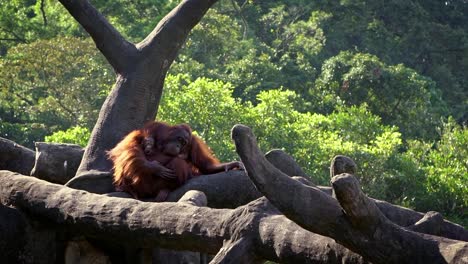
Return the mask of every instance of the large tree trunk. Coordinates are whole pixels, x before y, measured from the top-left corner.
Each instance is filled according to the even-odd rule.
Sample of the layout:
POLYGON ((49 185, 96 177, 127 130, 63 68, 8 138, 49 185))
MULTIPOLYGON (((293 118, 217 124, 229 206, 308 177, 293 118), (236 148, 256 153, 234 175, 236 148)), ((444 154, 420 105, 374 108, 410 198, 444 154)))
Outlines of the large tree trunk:
POLYGON ((102 106, 100 113, 76 176, 67 185, 71 187, 83 189, 93 192, 100 193, 112 191, 112 187, 106 178, 110 177, 111 164, 106 155, 106 151, 110 150, 127 134, 131 131, 139 128, 147 121, 155 118, 162 93, 163 84, 167 72, 190 31, 199 21, 216 0, 184 0, 177 7, 158 23, 157 27, 144 40, 137 44, 131 43, 124 39, 116 29, 86 0, 59 0, 70 13, 84 28, 91 36, 99 49, 113 67, 117 74, 117 80, 111 92, 102 106))

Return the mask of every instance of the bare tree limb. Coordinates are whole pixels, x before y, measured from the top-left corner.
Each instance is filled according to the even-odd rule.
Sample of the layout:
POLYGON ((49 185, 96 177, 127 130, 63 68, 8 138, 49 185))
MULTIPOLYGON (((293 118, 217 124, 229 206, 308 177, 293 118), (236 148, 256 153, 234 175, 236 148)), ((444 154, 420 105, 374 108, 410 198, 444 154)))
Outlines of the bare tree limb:
POLYGON ((217 0, 184 0, 175 8, 161 20, 155 28, 144 40, 137 44, 138 49, 141 50, 143 57, 148 59, 150 61, 154 61, 159 59, 158 57, 162 55, 169 61, 163 63, 163 68, 168 68, 172 62, 177 52, 181 47, 190 31, 201 19, 207 11, 217 0), (166 39, 170 39, 172 41, 163 41, 166 39))
POLYGON ((45 9, 45 1, 43 0, 41 0, 40 4, 40 8, 43 20, 43 24, 45 28, 47 25, 47 19, 45 9))
POLYGON ((249 127, 238 125, 233 128, 232 137, 235 142, 237 151, 247 171, 248 175, 260 191, 282 212, 289 218, 308 230, 330 237, 375 263, 432 263, 436 262, 445 263, 460 263, 468 254, 468 243, 444 238, 411 232, 389 221, 380 211, 375 202, 365 196, 361 191, 356 179, 351 174, 341 174, 332 178, 332 185, 338 201, 320 191, 319 189, 300 184, 278 170, 265 159, 259 149, 255 137, 249 127))
POLYGON ((170 193, 167 200, 174 202, 180 199, 180 197, 190 190, 197 190, 203 192, 208 198, 208 206, 212 208, 235 208, 246 204, 256 199, 260 198, 262 194, 258 192, 250 180, 246 175, 244 171, 230 171, 209 175, 205 175, 192 179, 182 186, 170 193), (242 192, 238 191, 242 188, 242 192), (224 195, 220 195, 221 192, 224 195))
POLYGON ((55 183, 64 184, 73 177, 81 161, 84 150, 82 147, 73 144, 53 143, 39 142, 35 142, 36 152, 36 157, 34 166, 31 172, 31 175, 44 180, 55 183))
POLYGON ((277 168, 289 176, 294 176, 309 177, 296 162, 293 157, 286 153, 282 150, 278 149, 273 149, 266 153, 265 156, 266 159, 277 168))
POLYGON ((357 166, 355 162, 350 158, 342 155, 337 155, 332 159, 330 167, 330 176, 333 177, 340 174, 345 173, 355 174, 357 170, 357 166))
POLYGON ((149 97, 148 108, 145 118, 153 119, 157 113, 164 80, 170 66, 173 62, 191 30, 202 18, 208 10, 217 0, 183 0, 180 4, 164 17, 144 40, 137 44, 137 48, 141 52, 138 70, 143 76, 146 76, 147 81, 155 92, 155 96, 149 97))
POLYGON ((377 263, 425 263, 429 262, 446 263, 459 263, 465 260, 468 253, 468 243, 429 235, 424 235, 406 230, 388 220, 382 213, 373 201, 363 194, 356 178, 350 174, 341 174, 332 178, 332 185, 338 199, 346 214, 346 218, 356 230, 349 233, 364 234, 362 239, 355 238, 351 243, 343 241, 351 248, 355 248, 364 257, 377 263), (375 245, 374 249, 370 249, 364 252, 363 248, 370 244, 375 245))
POLYGON ((0 27, 2 30, 12 35, 13 35, 18 42, 26 43, 28 41, 23 37, 21 37, 12 30, 8 28, 4 27, 0 27))
MULTIPOLYGON (((396 224, 414 231, 448 238, 457 240, 468 241, 468 231, 459 225, 443 219, 443 218, 438 212, 429 212, 425 214, 380 200, 370 198, 387 218, 396 224)), ((330 174, 332 178, 336 175, 344 173, 354 174, 357 170, 357 165, 352 159, 346 156, 338 155, 332 159, 330 170, 330 174)))
POLYGON ((10 140, 0 137, 0 170, 8 170, 20 173, 24 175, 29 175, 34 165, 35 156, 35 152, 30 149, 20 145, 10 140))
MULTIPOLYGON (((69 188, 6 171, 0 171, 0 203, 14 206, 24 212, 55 226, 60 226, 68 231, 84 236, 107 241, 118 241, 135 247, 150 248, 158 246, 178 250, 189 250, 216 254, 222 247, 224 242, 232 238, 236 241, 249 241, 251 252, 256 258, 288 263, 364 263, 361 257, 338 244, 332 239, 308 232, 279 213, 264 197, 235 209, 215 209, 187 204, 184 199, 178 203, 151 203, 134 200, 103 196, 69 188)), ((223 262, 229 259, 220 258, 223 262)))
MULTIPOLYGON (((167 201, 178 201, 187 191, 196 190, 204 192, 208 198, 208 206, 214 208, 235 208, 246 204, 262 196, 247 176, 244 171, 229 171, 211 175, 206 175, 193 179, 170 194, 167 201), (243 192, 238 192, 241 187, 243 192)), ((380 200, 372 199, 387 218, 396 224, 414 231, 468 242, 468 231, 461 226, 444 219, 439 223, 439 213, 431 212, 425 214, 380 200)), ((35 166, 42 169, 32 169, 31 175, 44 180, 59 179, 51 182, 63 183, 67 177, 65 173, 59 175, 57 172, 63 170, 63 162, 76 159, 81 150, 72 149, 63 149, 70 145, 64 144, 55 145, 40 143, 40 150, 46 154, 36 157, 35 166), (55 160, 58 155, 59 163, 55 160), (50 156, 55 158, 44 158, 50 156)), ((10 150, 19 151, 25 150, 30 156, 29 161, 34 156, 34 152, 11 141, 0 138, 0 169, 5 169, 23 174, 29 174, 31 164, 23 166, 19 164, 28 164, 28 159, 12 154, 10 150)), ((280 150, 273 150, 264 155, 267 160, 289 176, 296 175, 302 175, 302 171, 292 157, 280 150)), ((93 174, 82 178, 80 183, 84 185, 77 188, 82 189, 89 185, 93 185, 95 193, 105 193, 114 192, 110 173, 97 171, 93 174)), ((333 159, 330 167, 334 176, 342 173, 350 173, 356 170, 356 164, 349 157, 338 156, 333 159)), ((315 186, 314 184, 304 177, 291 177, 307 186, 315 186)), ((316 186, 320 191, 332 196, 332 188, 325 186, 316 186)), ((119 192, 108 195, 114 197, 130 198, 132 196, 119 192)), ((73 171, 66 174, 72 175, 73 171)))
POLYGON ((187 192, 179 199, 178 203, 184 203, 189 204, 195 206, 207 206, 207 200, 206 196, 203 192, 192 190, 187 192))
POLYGON ((137 50, 134 44, 129 42, 105 19, 103 15, 96 10, 89 2, 88 0, 59 0, 62 4, 69 12, 83 27, 90 35, 93 39, 97 47, 112 66, 116 72, 121 73, 127 72, 130 68, 134 66, 135 58, 137 55, 137 50))
POLYGON ((252 248, 255 245, 251 239, 244 237, 239 238, 241 239, 236 240, 230 239, 224 242, 222 247, 218 253, 209 264, 228 264, 245 263, 245 264, 258 263, 255 259, 252 248))
POLYGON ((277 208, 295 222, 302 226, 308 228, 313 226, 315 232, 320 234, 320 230, 328 230, 333 222, 343 214, 337 201, 333 199, 316 187, 308 186, 293 180, 268 162, 258 147, 255 137, 248 126, 236 125, 232 131, 232 137, 235 143, 237 151, 244 165, 248 175, 260 192, 264 194, 275 206, 282 206, 277 208), (323 214, 324 207, 327 213, 323 214), (302 223, 307 223, 307 225, 303 226, 302 223), (301 209, 299 214, 299 207, 301 209))

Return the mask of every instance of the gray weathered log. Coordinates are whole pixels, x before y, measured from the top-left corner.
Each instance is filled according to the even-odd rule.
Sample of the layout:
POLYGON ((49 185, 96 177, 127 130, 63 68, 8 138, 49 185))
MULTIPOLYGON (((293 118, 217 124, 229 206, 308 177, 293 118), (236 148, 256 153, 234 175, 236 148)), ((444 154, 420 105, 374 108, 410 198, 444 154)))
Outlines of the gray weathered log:
POLYGON ((75 174, 82 159, 84 149, 77 145, 72 144, 56 143, 36 142, 35 145, 36 149, 35 164, 31 172, 31 175, 44 180, 55 183, 64 184, 70 180, 75 174))
POLYGON ((56 228, 48 226, 48 223, 42 223, 24 214, 18 210, 4 205, 0 203, 0 263, 24 263, 45 264, 54 263, 60 254, 56 250, 60 248, 56 228))
POLYGON ((249 127, 238 125, 233 128, 232 137, 235 141, 236 149, 244 165, 248 175, 257 187, 272 203, 276 207, 289 218, 308 230, 334 239, 348 248, 362 255, 366 259, 374 263, 460 263, 467 260, 468 252, 468 243, 456 240, 412 232, 397 225, 388 220, 381 212, 374 201, 368 198, 360 191, 360 187, 356 179, 350 174, 340 174, 332 179, 333 189, 337 196, 338 201, 327 195, 315 187, 310 187, 293 180, 270 164, 264 157, 257 145, 256 139, 249 127))
POLYGON ((190 190, 198 190, 203 192, 208 198, 208 206, 214 208, 235 208, 246 204, 262 196, 260 192, 257 191, 255 187, 247 176, 244 171, 238 170, 234 170, 232 171, 225 172, 209 175, 203 175, 189 181, 184 185, 169 194, 168 201, 177 201, 185 193, 190 190))
MULTIPOLYGON (((383 201, 375 199, 372 199, 383 214, 391 221, 401 226, 417 232, 429 234, 468 242, 468 231, 459 225, 446 220, 437 212, 429 212, 425 214, 406 208, 383 201)), ((330 170, 331 177, 344 173, 354 174, 357 170, 357 164, 350 158, 345 156, 339 155, 332 159, 330 170)))
POLYGON ((235 237, 253 237, 251 249, 253 255, 260 259, 265 259, 285 263, 364 263, 361 257, 338 244, 332 239, 306 231, 282 215, 263 197, 244 206, 234 209, 216 209, 195 206, 184 203, 151 203, 134 200, 103 196, 69 188, 7 171, 0 171, 0 203, 12 205, 51 224, 62 226, 71 232, 106 241, 121 241, 125 244, 145 248, 150 248, 158 246, 179 250, 189 250, 216 254, 223 247, 223 242, 235 237))
POLYGON ((330 176, 333 177, 335 176, 343 173, 356 174, 357 170, 357 166, 355 162, 350 158, 346 156, 341 155, 337 155, 332 159, 330 167, 330 176))
MULTIPOLYGON (((161 263, 161 259, 165 263, 200 263, 200 253, 185 251, 176 251, 164 249, 158 249, 154 250, 149 248, 141 249, 142 248, 130 249, 122 249, 133 253, 133 255, 124 257, 131 258, 130 263, 161 263)), ((101 250, 88 241, 84 236, 78 236, 68 241, 65 251, 65 264, 78 264, 82 263, 105 264, 112 263, 110 258, 101 250)), ((177 202, 198 206, 206 206, 206 197, 202 192, 194 191, 189 191, 177 202)))
MULTIPOLYGON (((158 248, 152 251, 153 263, 192 263, 203 264, 201 261, 201 254, 205 259, 207 254, 197 252, 187 251, 176 251, 168 249, 158 248)), ((178 201, 178 203, 183 203, 195 206, 207 206, 207 199, 206 195, 202 192, 193 190, 190 190, 183 195, 178 201)))
MULTIPOLYGON (((210 175, 205 175, 191 180, 187 183, 174 191, 168 196, 168 201, 177 201, 183 194, 189 190, 198 190, 204 192, 208 198, 208 206, 215 208, 235 208, 263 196, 254 185, 244 171, 231 171, 210 175)), ((444 219, 437 227, 435 226, 416 229, 414 226, 417 222, 422 220, 425 214, 413 210, 376 199, 372 199, 387 218, 393 222, 403 227, 407 227, 412 230, 425 233, 464 241, 468 241, 468 231, 461 226, 444 219)), ((332 194, 331 187, 321 186, 316 186, 306 178, 300 177, 291 177, 304 185, 314 186, 323 192, 328 195, 332 194)), ((124 193, 112 193, 111 196, 116 196, 130 198, 130 196, 124 193)))
POLYGON ((282 150, 278 149, 273 149, 275 150, 271 150, 265 154, 266 159, 272 164, 280 170, 287 175, 292 176, 299 176, 306 177, 307 179, 308 176, 296 162, 293 157, 288 154, 282 150))
POLYGON ((35 152, 30 149, 20 145, 10 140, 0 137, 0 170, 7 170, 14 171, 20 173, 24 175, 29 175, 34 165, 35 156, 35 152))
MULTIPOLYGON (((199 190, 205 193, 209 198, 209 207, 218 208, 235 208, 254 200, 262 196, 247 176, 243 171, 229 171, 211 175, 202 176, 194 179, 170 194, 168 201, 177 201, 181 198, 183 194, 189 190, 199 190), (242 192, 238 192, 239 188, 242 188, 242 192), (222 193, 225 195, 218 195, 222 193)), ((443 219, 441 223, 429 225, 425 224, 421 228, 421 223, 416 225, 417 222, 422 220, 425 214, 386 202, 374 199, 374 201, 387 218, 399 225, 415 231, 436 235, 459 240, 468 241, 468 231, 459 225, 443 219)), ((77 189, 85 189, 93 185, 93 192, 98 193, 107 193, 111 196, 130 198, 132 197, 124 193, 114 193, 111 176, 110 172, 96 172, 96 174, 82 177, 78 183, 77 189)), ((20 158, 25 156, 9 156, 10 151, 18 151, 26 153, 30 156, 35 153, 11 141, 0 138, 0 144, 4 144, 5 148, 0 148, 0 164, 7 164, 13 172, 19 172, 24 165, 11 167, 11 165, 24 164, 29 163, 13 160, 12 157, 20 158)), ((269 159, 275 167, 283 168, 282 171, 291 176, 295 174, 296 169, 290 170, 284 168, 292 168, 299 167, 292 157, 281 151, 275 150, 268 153, 273 153, 277 156, 287 158, 279 158, 269 159)), ((350 173, 356 171, 356 164, 350 158, 343 156, 338 156, 332 159, 331 167, 331 174, 350 173)), ((71 149, 63 151, 61 159, 66 160, 74 158, 68 156, 70 155, 77 157, 79 151, 70 144, 71 149)), ((297 180, 309 186, 315 186, 307 178, 297 177, 293 177, 297 180)), ((316 187, 328 194, 331 194, 331 187, 321 186, 316 187)), ((47 174, 37 173, 36 177, 44 179, 47 174)), ((69 145, 65 144, 60 146, 66 148, 69 145)), ((265 155, 268 160, 269 156, 270 155, 265 155)), ((55 151, 59 149, 51 148, 55 151)))

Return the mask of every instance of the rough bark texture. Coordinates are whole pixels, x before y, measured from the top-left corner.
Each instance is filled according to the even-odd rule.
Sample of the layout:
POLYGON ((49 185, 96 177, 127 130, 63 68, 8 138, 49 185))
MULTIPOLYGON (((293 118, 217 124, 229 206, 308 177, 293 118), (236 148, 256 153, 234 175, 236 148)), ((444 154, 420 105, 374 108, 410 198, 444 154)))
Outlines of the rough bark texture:
POLYGON ((330 167, 330 176, 333 177, 340 174, 344 173, 355 174, 357 170, 357 166, 356 164, 353 160, 348 157, 340 155, 337 155, 332 159, 330 167))
MULTIPOLYGON (((468 243, 468 231, 461 226, 446 220, 438 213, 430 211, 425 214, 380 200, 372 199, 381 212, 390 220, 398 225, 402 226, 414 231, 458 240, 467 241, 468 243)), ((357 165, 353 160, 346 156, 338 155, 332 159, 330 170, 330 175, 332 178, 336 175, 344 173, 354 174, 357 170, 357 165)))
MULTIPOLYGON (((188 190, 198 190, 204 193, 208 198, 208 207, 215 208, 235 208, 246 204, 263 196, 256 188, 252 182, 248 177, 243 170, 235 170, 209 175, 203 175, 189 181, 185 184, 169 194, 168 201, 173 202, 178 201, 188 190)), ((273 150, 266 154, 266 158, 271 160, 272 164, 279 167, 284 173, 290 176, 296 175, 302 170, 292 157, 288 154, 281 150, 273 150)), ((109 193, 108 196, 130 198, 132 197, 126 193, 109 193)), ((295 179, 309 185, 314 185, 304 177, 295 177, 295 179)), ((319 187, 327 193, 329 187, 319 187)), ((300 174, 306 176, 303 172, 300 174)))
MULTIPOLYGON (((207 255, 203 253, 188 251, 177 251, 166 249, 160 248, 156 248, 158 249, 151 250, 153 263, 162 263, 162 259, 164 263, 186 263, 203 264, 208 262, 202 260, 207 258, 207 255)), ((183 203, 195 206, 207 206, 207 199, 206 195, 202 192, 194 190, 190 190, 185 193, 178 201, 179 203, 183 203)))
POLYGON ((168 201, 177 201, 183 194, 189 190, 198 190, 203 192, 208 198, 208 206, 212 208, 235 208, 246 204, 262 196, 257 190, 245 173, 244 171, 230 171, 211 175, 203 175, 190 181, 173 192, 168 196, 168 201), (242 189, 242 193, 238 191, 242 189))
POLYGON ((42 264, 55 263, 57 259, 60 259, 63 254, 63 248, 60 247, 60 237, 57 235, 56 228, 50 226, 43 222, 38 221, 39 219, 30 217, 17 209, 2 205, 0 203, 0 255, 1 263, 27 263, 42 264))
POLYGON ((30 149, 20 145, 10 140, 0 137, 0 170, 8 170, 17 172, 24 175, 29 175, 34 165, 35 156, 35 152, 30 149))
MULTIPOLYGON (((159 246, 179 250, 189 250, 217 254, 226 242, 248 239, 250 244, 248 261, 254 262, 258 259, 265 259, 285 263, 334 263, 338 262, 355 263, 363 263, 362 258, 338 244, 332 239, 308 232, 279 213, 264 197, 235 209, 216 209, 195 206, 185 203, 148 203, 135 200, 103 196, 73 189, 7 171, 0 171, 0 203, 18 207, 23 212, 38 217, 55 226, 60 226, 73 233, 88 237, 111 242, 120 241, 124 244, 135 247, 148 248, 159 246)), ((218 258, 222 262, 224 258, 218 258)), ((225 250, 230 251, 228 246, 225 250)))
POLYGON ((393 223, 385 217, 374 201, 362 194, 358 181, 350 174, 340 174, 332 178, 332 184, 337 200, 325 194, 317 188, 304 185, 293 180, 270 164, 264 157, 258 148, 255 137, 249 127, 237 125, 232 132, 238 154, 244 164, 248 175, 257 187, 272 203, 276 207, 289 218, 308 230, 334 239, 348 248, 360 254, 366 259, 375 263, 460 263, 467 260, 468 252, 468 243, 466 242, 412 232, 393 223))
MULTIPOLYGON (((168 212, 180 211, 185 209, 174 207, 141 215, 137 212, 142 207, 134 207, 140 202, 130 199, 109 198, 118 200, 111 203, 99 196, 47 183, 4 171, 0 175, 8 175, 6 180, 0 176, 0 200, 2 204, 13 204, 27 213, 54 225, 63 226, 77 234, 107 240, 115 240, 115 235, 99 229, 106 227, 100 222, 102 217, 113 222, 110 226, 120 225, 122 229, 130 231, 118 238, 133 246, 137 245, 141 247, 143 243, 133 243, 132 236, 141 236, 141 233, 127 226, 131 223, 140 223, 141 228, 152 228, 145 219, 151 219, 155 216, 167 217, 168 212), (128 215, 135 215, 135 218, 128 219, 128 215), (38 205, 42 210, 36 211, 38 205), (61 215, 57 218, 58 211, 61 215)), ((256 242, 250 246, 258 249, 252 256, 252 250, 245 254, 247 262, 256 262, 259 258, 288 263, 334 263, 338 262, 359 263, 363 261, 360 257, 347 251, 331 239, 304 230, 280 214, 267 201, 267 205, 254 209, 245 209, 255 203, 242 207, 250 213, 260 214, 260 217, 250 215, 237 228, 244 235, 238 235, 239 232, 218 231, 226 235, 219 244, 219 249, 224 248, 214 261, 227 262, 242 252, 241 248, 252 243, 252 239, 256 242), (252 233, 259 234, 251 238, 252 233)), ((233 172, 202 176, 191 181, 180 189, 171 194, 171 199, 176 201, 190 188, 206 191, 208 198, 215 201, 209 206, 218 207, 236 207, 261 196, 242 170, 233 172)), ((27 248, 9 248, 10 253, 4 253, 12 258, 17 257, 16 252, 27 256, 31 263, 50 263, 52 258, 59 256, 64 252, 52 251, 46 260, 42 256, 45 249, 34 251, 31 241, 44 241, 39 245, 48 244, 47 250, 60 248, 61 244, 54 240, 56 236, 44 234, 56 234, 55 229, 50 229, 24 237, 22 241, 30 241, 27 248)), ((411 210, 386 203, 372 200, 378 206, 383 205, 384 213, 414 228, 419 228, 419 232, 433 231, 432 224, 436 223, 439 227, 444 225, 437 214, 428 213, 424 219, 422 214, 411 210)), ((9 208, 10 213, 7 218, 3 217, 0 226, 6 228, 1 232, 8 238, 4 241, 12 241, 13 234, 29 234, 33 229, 9 228, 27 220, 19 220, 17 211, 9 208)), ((180 239, 175 239, 174 244, 155 241, 146 245, 153 246, 158 245, 180 250, 181 240, 186 241, 186 236, 180 239)), ((94 257, 96 256, 86 241, 72 241, 73 245, 94 257)), ((193 247, 192 242, 183 249, 198 250, 214 254, 216 250, 205 251, 199 247, 205 244, 204 238, 200 238, 198 247, 193 247)), ((459 248, 453 246, 454 260, 461 259, 460 255, 466 245, 458 243, 459 248)), ((207 214, 210 224, 224 227, 232 227, 231 223, 221 222, 215 224, 215 218, 207 214)), ((199 231, 203 228, 185 225, 178 231, 183 234, 194 230, 199 231)), ((232 218, 239 219, 244 218, 245 212, 238 215, 231 213, 242 209, 228 210, 232 218)), ((172 217, 186 217, 189 222, 192 216, 170 215, 164 222, 172 223, 172 217)), ((332 198, 326 193, 327 187, 314 187, 326 197, 332 198)), ((306 187, 309 182, 305 178, 297 177, 302 181, 292 181, 306 187)), ((165 228, 159 228, 151 234, 155 236, 159 232, 166 233, 165 228)), ((290 189, 287 185, 280 188, 282 192, 290 189)), ((447 227, 458 227, 448 221, 447 227)), ((462 235, 466 230, 459 226, 462 235)), ((220 211, 211 211, 216 215, 220 211)), ((144 240, 147 244, 147 238, 138 238, 144 240)), ((355 239, 350 234, 349 240, 355 239)), ((141 203, 145 205, 151 205, 151 203, 141 203)), ((170 224, 167 228, 173 230, 170 224)), ((314 202, 318 204, 323 204, 319 201, 314 202)), ((319 219, 324 215, 322 211, 319 219)))
POLYGON ((309 177, 295 161, 294 158, 289 155, 282 150, 277 149, 269 151, 265 155, 266 159, 277 168, 287 175, 292 176, 294 176, 309 177))
POLYGON ((111 163, 106 157, 106 151, 112 148, 129 132, 140 127, 148 120, 154 120, 162 92, 164 80, 168 69, 191 29, 196 25, 215 0, 184 0, 175 9, 159 22, 155 29, 141 42, 135 45, 126 41, 87 0, 74 1, 66 0, 60 0, 70 13, 85 29, 91 36, 100 50, 117 72, 117 80, 111 92, 102 106, 100 113, 76 176, 66 184, 69 186, 99 193, 104 189, 111 189, 111 186, 95 188, 98 184, 93 183, 91 179, 95 176, 101 180, 100 185, 105 182, 99 177, 104 177, 103 173, 111 170, 111 163))
POLYGON ((54 143, 37 142, 35 143, 36 151, 36 158, 34 167, 31 172, 31 175, 54 183, 64 184, 70 180, 75 174, 82 159, 84 149, 78 145, 54 143))
MULTIPOLYGON (((209 198, 208 206, 215 208, 236 208, 262 196, 247 176, 244 171, 231 171, 210 175, 202 176, 192 180, 170 194, 168 201, 177 201, 189 190, 199 190, 205 193, 209 198), (237 191, 241 188, 242 192, 237 191)), ((386 217, 393 222, 414 231, 441 236, 453 239, 468 241, 468 231, 460 226, 444 219, 431 212, 425 214, 380 200, 373 199, 376 204, 386 217)), ((11 166, 9 170, 20 173, 28 170, 30 163, 13 161, 11 157, 24 157, 15 155, 10 156, 11 150, 29 153, 30 157, 34 155, 33 151, 19 146, 10 140, 2 140, 7 143, 0 153, 0 164, 7 164, 4 166, 11 166)), ((102 173, 84 177, 80 181, 84 189, 86 185, 95 184, 99 193, 110 193, 109 196, 132 198, 124 193, 115 193, 112 186, 111 173, 102 173)), ((299 167, 291 156, 280 150, 269 151, 265 156, 274 166, 280 169, 289 176, 295 175, 299 167), (276 153, 273 160, 270 153, 276 153)), ((331 161, 331 175, 336 175, 342 173, 351 173, 355 171, 357 166, 352 160, 344 156, 337 156, 331 161)), ((52 144, 47 148, 48 155, 59 156, 61 160, 77 159, 82 150, 73 147, 62 151, 69 144, 59 145, 52 144)), ((35 160, 36 166, 47 168, 52 160, 42 159, 35 160)), ((302 177, 292 177, 301 183, 311 186, 316 186, 306 178, 302 177)), ((332 194, 331 187, 323 186, 316 187, 328 195, 332 194)), ((35 177, 46 180, 50 178, 47 173, 35 173, 35 177)), ((56 176, 63 179, 65 175, 56 176)), ((48 171, 56 173, 56 169, 48 171)), ((54 163, 61 167, 59 163, 54 163)))

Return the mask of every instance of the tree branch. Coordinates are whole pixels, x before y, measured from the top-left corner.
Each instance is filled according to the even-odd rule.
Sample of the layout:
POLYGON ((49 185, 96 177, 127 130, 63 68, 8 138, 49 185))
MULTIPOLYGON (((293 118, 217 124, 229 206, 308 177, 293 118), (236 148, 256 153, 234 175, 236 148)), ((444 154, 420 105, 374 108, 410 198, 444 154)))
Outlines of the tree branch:
POLYGON ((45 11, 45 1, 43 0, 41 0, 40 5, 41 15, 42 13, 44 27, 48 26, 47 25, 47 19, 45 11))
POLYGON ((112 66, 116 72, 121 73, 125 72, 129 69, 134 66, 135 59, 137 52, 135 45, 129 42, 106 20, 104 16, 97 11, 89 2, 88 0, 59 0, 62 4, 69 12, 83 27, 90 35, 93 39, 97 47, 112 66))
POLYGON ((55 183, 64 184, 73 177, 81 161, 84 150, 82 147, 72 144, 52 143, 40 142, 35 142, 36 151, 36 155, 34 167, 31 171, 31 175, 44 180, 55 183))
POLYGON ((106 241, 118 241, 134 247, 151 248, 158 246, 179 250, 189 250, 215 254, 223 247, 223 242, 232 238, 236 241, 249 241, 250 252, 260 259, 267 259, 278 262, 301 263, 364 263, 362 258, 330 239, 304 230, 282 215, 264 197, 235 209, 216 209, 194 206, 186 202, 192 198, 200 200, 200 192, 188 199, 183 198, 179 203, 151 203, 134 200, 103 196, 69 188, 7 171, 0 171, 0 203, 7 205, 12 205, 29 215, 48 223, 57 225, 75 234, 106 241))
POLYGON ((35 152, 30 149, 20 145, 10 140, 0 137, 0 170, 7 170, 14 171, 20 173, 24 175, 29 175, 34 165, 35 156, 35 152))
MULTIPOLYGON (((63 183, 69 176, 74 174, 73 169, 77 166, 74 161, 80 158, 82 150, 66 144, 50 144, 40 143, 38 151, 46 155, 37 154, 35 163, 31 172, 31 159, 34 159, 34 152, 11 141, 0 138, 0 169, 5 169, 23 174, 30 174, 35 177, 59 183, 63 183), (16 156, 17 151, 24 152, 30 156, 29 160, 21 156, 16 156), (63 164, 67 160, 67 173, 56 173, 63 170, 63 164), (49 156, 53 158, 44 158, 49 156)), ((168 197, 168 201, 176 202, 187 192, 191 190, 198 190, 206 194, 209 202, 208 206, 214 208, 237 208, 263 196, 256 188, 244 171, 229 171, 211 175, 205 175, 191 180, 171 193, 168 197), (242 192, 237 191, 242 185, 242 192)), ((417 232, 440 236, 468 242, 468 231, 461 226, 446 220, 438 221, 440 214, 434 212, 425 214, 380 200, 372 199, 387 218, 393 222, 401 226, 417 232), (428 221, 433 224, 428 225, 428 221)), ((265 154, 266 159, 284 173, 303 184, 316 187, 328 195, 332 195, 332 188, 327 186, 316 186, 306 178, 308 177, 290 155, 281 150, 272 150, 265 154), (292 175, 303 175, 298 177, 292 175)), ((92 175, 88 175, 82 179, 81 184, 94 186, 92 191, 96 193, 104 193, 113 192, 111 174, 107 172, 96 172, 92 175)), ((357 170, 357 166, 353 160, 348 157, 339 155, 333 158, 330 168, 332 177, 342 173, 353 173, 357 170)), ((127 198, 132 197, 123 193, 112 193, 108 196, 127 198)), ((78 186, 78 189, 85 189, 84 186, 78 186)))
POLYGON ((241 263, 250 264, 256 262, 255 257, 253 253, 252 246, 253 248, 253 243, 250 239, 243 237, 239 239, 234 241, 231 239, 224 242, 223 246, 209 264, 227 264, 234 263, 232 264, 241 263))
POLYGON ((315 188, 300 184, 273 167, 261 154, 252 131, 246 126, 238 125, 233 128, 232 137, 235 142, 237 151, 247 171, 248 175, 257 187, 281 212, 307 230, 330 237, 375 263, 426 263, 430 262, 453 263, 459 263, 468 253, 468 243, 444 238, 416 233, 404 229, 389 221, 380 211, 375 202, 365 196, 360 190, 356 179, 351 174, 340 174, 332 179, 333 188, 339 202, 315 188))
POLYGON ((235 143, 237 151, 244 165, 248 175, 260 192, 264 194, 278 209, 295 222, 307 229, 313 227, 316 233, 322 234, 323 230, 328 230, 332 227, 329 225, 342 215, 341 209, 337 201, 333 199, 316 187, 308 186, 293 180, 278 169, 269 163, 259 149, 254 135, 248 127, 240 125, 236 125, 232 131, 232 138, 235 143), (323 215, 322 210, 326 208, 327 213, 323 215), (320 217, 315 216, 320 215, 320 217))
POLYGON ((8 33, 9 33, 14 36, 17 41, 24 43, 26 43, 26 39, 22 37, 21 37, 12 30, 9 29, 4 27, 0 27, 2 30, 8 33))
POLYGON ((163 67, 168 68, 174 59, 177 52, 183 44, 187 36, 191 30, 201 19, 207 11, 217 0, 184 0, 175 8, 161 20, 155 28, 144 40, 137 44, 138 49, 140 49, 144 58, 148 58, 153 61, 158 59, 158 57, 162 55, 166 58, 167 62, 164 63, 163 67))

